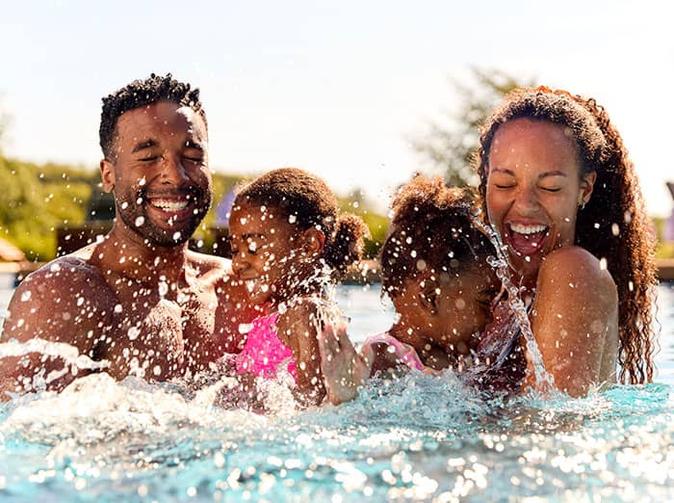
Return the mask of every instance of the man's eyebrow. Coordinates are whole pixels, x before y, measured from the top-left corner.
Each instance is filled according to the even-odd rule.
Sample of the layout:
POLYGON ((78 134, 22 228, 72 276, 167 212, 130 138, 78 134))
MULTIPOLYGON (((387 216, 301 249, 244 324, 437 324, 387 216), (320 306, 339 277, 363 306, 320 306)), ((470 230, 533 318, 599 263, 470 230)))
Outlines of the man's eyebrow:
POLYGON ((132 152, 132 153, 136 153, 142 150, 150 148, 157 146, 158 143, 153 139, 147 139, 138 143, 133 147, 132 152))
POLYGON ((203 152, 204 150, 203 146, 199 143, 196 142, 192 140, 187 140, 185 143, 185 147, 190 149, 194 149, 199 150, 203 152))

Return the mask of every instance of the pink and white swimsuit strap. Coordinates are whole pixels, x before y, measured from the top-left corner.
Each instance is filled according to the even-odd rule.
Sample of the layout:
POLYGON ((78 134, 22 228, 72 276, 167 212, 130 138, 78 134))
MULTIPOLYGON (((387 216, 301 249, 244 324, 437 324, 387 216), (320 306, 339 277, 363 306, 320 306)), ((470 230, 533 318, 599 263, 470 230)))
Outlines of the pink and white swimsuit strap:
POLYGON ((374 345, 379 344, 385 344, 393 349, 392 354, 399 360, 410 368, 422 371, 427 371, 431 370, 422 363, 416 351, 412 346, 397 339, 387 332, 371 336, 369 336, 363 344, 362 349, 363 354, 371 359, 375 354, 374 345))

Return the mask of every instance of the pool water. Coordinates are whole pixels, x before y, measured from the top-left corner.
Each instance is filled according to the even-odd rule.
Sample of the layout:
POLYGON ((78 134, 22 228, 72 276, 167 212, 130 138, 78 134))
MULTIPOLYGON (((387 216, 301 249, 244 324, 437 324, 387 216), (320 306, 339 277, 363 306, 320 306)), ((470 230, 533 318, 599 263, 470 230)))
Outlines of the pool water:
MULTIPOLYGON (((505 403, 500 399, 485 400, 448 373, 439 378, 413 373, 395 382, 373 382, 353 403, 297 412, 286 387, 277 383, 268 383, 270 416, 265 417, 244 411, 224 411, 212 405, 217 384, 190 394, 176 385, 152 386, 134 379, 117 384, 103 374, 83 378, 60 395, 27 396, 4 407, 0 415, 0 496, 3 500, 70 501, 341 501, 506 501, 523 499, 561 501, 670 501, 674 499, 674 402, 670 396, 674 380, 674 289, 662 285, 658 291, 662 329, 656 383, 646 386, 618 386, 582 399, 527 396, 505 403)), ((356 339, 387 329, 393 317, 389 306, 382 305, 376 288, 344 287, 339 291, 339 301, 351 319, 351 334, 356 339)))

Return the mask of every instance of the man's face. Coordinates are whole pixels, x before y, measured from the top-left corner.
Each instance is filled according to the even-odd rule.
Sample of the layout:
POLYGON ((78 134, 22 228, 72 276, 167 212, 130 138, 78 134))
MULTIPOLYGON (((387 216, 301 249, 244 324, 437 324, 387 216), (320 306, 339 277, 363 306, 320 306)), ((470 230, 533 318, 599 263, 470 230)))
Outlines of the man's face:
POLYGON ((103 188, 114 192, 117 214, 125 225, 145 240, 148 245, 172 247, 187 241, 196 229, 210 207, 212 195, 212 183, 207 160, 207 130, 203 119, 190 108, 165 101, 127 111, 117 120, 113 159, 101 162, 103 188))

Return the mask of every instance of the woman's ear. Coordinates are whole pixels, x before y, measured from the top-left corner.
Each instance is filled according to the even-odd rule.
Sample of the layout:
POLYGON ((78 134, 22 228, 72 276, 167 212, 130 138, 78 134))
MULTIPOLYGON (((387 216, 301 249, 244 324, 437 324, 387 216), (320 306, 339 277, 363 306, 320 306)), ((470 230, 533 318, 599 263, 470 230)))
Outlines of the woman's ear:
POLYGON ((100 166, 102 186, 104 192, 109 193, 113 191, 115 183, 115 179, 114 166, 109 160, 104 159, 100 161, 100 166))
POLYGON ((588 203, 591 197, 593 189, 597 176, 596 170, 582 176, 580 184, 580 198, 579 205, 583 206, 588 203))
POLYGON ((304 231, 302 238, 303 239, 302 246, 308 253, 313 254, 320 254, 324 250, 325 244, 325 234, 320 230, 314 227, 310 227, 304 231))

